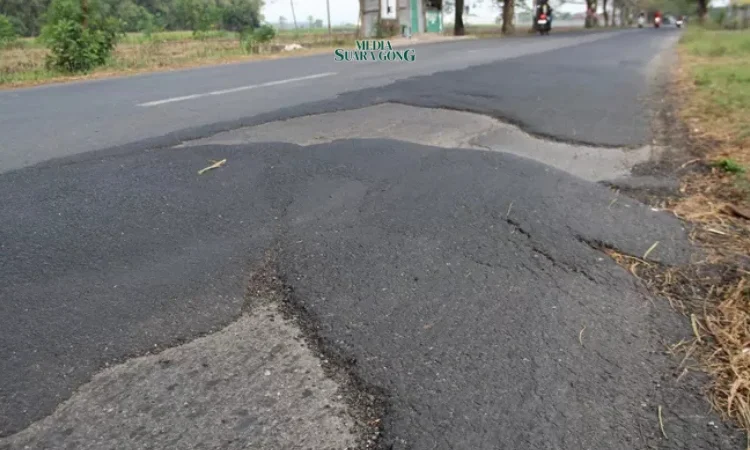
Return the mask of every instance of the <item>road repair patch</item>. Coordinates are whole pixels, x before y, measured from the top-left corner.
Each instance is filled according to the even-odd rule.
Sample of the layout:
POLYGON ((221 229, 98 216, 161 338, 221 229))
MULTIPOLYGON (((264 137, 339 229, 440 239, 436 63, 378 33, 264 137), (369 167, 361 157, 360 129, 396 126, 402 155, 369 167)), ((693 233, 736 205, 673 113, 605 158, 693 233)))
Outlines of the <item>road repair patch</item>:
POLYGON ((506 152, 544 163, 590 181, 601 181, 618 179, 629 176, 631 167, 655 158, 660 154, 659 148, 648 146, 632 149, 592 146, 551 141, 533 136, 514 126, 481 114, 434 108, 426 108, 390 103, 385 103, 363 108, 315 115, 274 122, 220 133, 210 137, 184 143, 182 147, 190 147, 202 145, 233 145, 264 142, 284 142, 302 145, 311 145, 352 138, 393 139, 419 144, 448 148, 460 148, 506 152))
POLYGON ((355 446, 354 422, 335 382, 325 376, 320 360, 300 337, 300 329, 282 318, 274 303, 258 307, 221 331, 158 354, 134 359, 99 373, 51 415, 21 432, 0 441, 0 449, 74 449, 78 450, 183 449, 321 449, 342 450, 355 446))

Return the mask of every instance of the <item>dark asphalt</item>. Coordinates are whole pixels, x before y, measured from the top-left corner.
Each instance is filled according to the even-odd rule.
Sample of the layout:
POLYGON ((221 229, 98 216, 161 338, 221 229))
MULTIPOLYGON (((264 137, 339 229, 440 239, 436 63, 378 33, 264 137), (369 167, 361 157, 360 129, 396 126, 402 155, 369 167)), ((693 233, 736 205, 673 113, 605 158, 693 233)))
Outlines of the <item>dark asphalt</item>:
MULTIPOLYGON (((605 449, 739 449, 744 438, 716 422, 691 375, 676 383, 675 361, 664 353, 665 345, 691 335, 689 325, 662 302, 648 298, 633 279, 595 247, 605 245, 640 256, 657 240, 660 244, 650 257, 668 263, 684 262, 690 253, 687 238, 677 219, 622 197, 614 203, 610 190, 513 155, 431 148, 397 141, 344 141, 306 148, 277 144, 142 151, 144 143, 75 156, 1 174, 0 236, 0 436, 17 431, 45 415, 106 364, 184 341, 226 325, 240 314, 250 268, 271 248, 279 252, 279 272, 294 290, 293 303, 314 316, 327 347, 356 361, 354 371, 366 382, 385 390, 388 406, 383 443, 393 449, 605 449), (227 166, 202 176, 195 175, 211 159, 228 159, 227 166), (655 411, 663 405, 667 440, 662 437, 655 411)), ((391 100, 489 112, 523 122, 526 128, 566 140, 574 126, 577 140, 603 142, 602 128, 615 134, 620 146, 648 139, 640 114, 647 112, 640 98, 649 93, 647 50, 661 46, 652 29, 458 72, 443 73, 275 114, 279 117, 391 100), (586 124, 598 116, 598 128, 586 124)))

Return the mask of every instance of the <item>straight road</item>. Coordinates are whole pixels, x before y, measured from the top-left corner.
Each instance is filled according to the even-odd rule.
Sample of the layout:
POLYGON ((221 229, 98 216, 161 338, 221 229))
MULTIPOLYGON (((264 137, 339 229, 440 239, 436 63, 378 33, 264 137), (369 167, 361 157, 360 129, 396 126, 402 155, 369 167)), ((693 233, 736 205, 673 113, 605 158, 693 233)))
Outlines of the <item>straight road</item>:
MULTIPOLYGON (((82 82, 0 92, 0 173, 52 159, 89 151, 118 146, 175 133, 167 143, 176 143, 182 138, 202 137, 220 129, 249 123, 252 117, 304 104, 333 98, 341 94, 390 84, 397 80, 444 71, 462 69, 505 59, 557 50, 636 32, 630 30, 598 33, 572 33, 546 38, 523 38, 500 40, 471 40, 415 46, 417 59, 414 63, 334 63, 333 54, 226 65, 113 79, 82 82)), ((158 138, 146 145, 159 143, 158 138)))
MULTIPOLYGON (((659 242, 649 259, 666 264, 686 263, 692 253, 687 234, 678 219, 552 167, 504 153, 439 148, 393 140, 344 140, 304 147, 276 142, 151 149, 141 139, 164 145, 239 125, 392 102, 470 111, 506 118, 543 137, 612 146, 638 146, 650 140, 648 97, 656 93, 658 55, 676 42, 677 32, 628 31, 589 35, 447 44, 417 48, 423 65, 347 66, 316 58, 256 63, 276 71, 246 77, 250 64, 3 93, 3 161, 8 171, 0 175, 0 393, 0 448, 145 448, 157 441, 176 448, 244 448, 243 435, 267 413, 238 408, 218 416, 217 400, 234 405, 224 386, 243 386, 222 370, 209 386, 189 384, 221 361, 196 359, 189 372, 170 372, 170 361, 154 362, 157 382, 138 371, 103 386, 91 377, 106 366, 210 334, 238 320, 252 295, 266 288, 252 273, 269 273, 290 287, 284 305, 303 318, 302 323, 327 355, 384 402, 382 447, 396 449, 723 449, 740 448, 743 436, 710 414, 694 377, 677 378, 676 362, 662 349, 690 335, 690 326, 662 302, 647 297, 630 275, 600 251, 601 244, 637 256, 659 242), (168 403, 171 390, 188 392, 190 404, 154 404, 154 395, 168 403), (51 130, 25 121, 48 119, 64 144, 50 149, 51 130), (195 175, 211 159, 228 159, 226 166, 201 176, 195 175), (11 104, 27 117, 8 127, 5 105, 11 104), (88 121, 50 112, 54 104, 85 116, 88 121), (81 403, 80 395, 98 395, 106 405, 81 403), (154 390, 138 402, 133 392, 150 385, 154 390), (25 166, 64 155, 65 161, 25 166), (117 150, 86 151, 121 144, 117 150), (180 128, 184 134, 158 138, 180 128)), ((265 369, 243 351, 232 353, 247 379, 265 369)))

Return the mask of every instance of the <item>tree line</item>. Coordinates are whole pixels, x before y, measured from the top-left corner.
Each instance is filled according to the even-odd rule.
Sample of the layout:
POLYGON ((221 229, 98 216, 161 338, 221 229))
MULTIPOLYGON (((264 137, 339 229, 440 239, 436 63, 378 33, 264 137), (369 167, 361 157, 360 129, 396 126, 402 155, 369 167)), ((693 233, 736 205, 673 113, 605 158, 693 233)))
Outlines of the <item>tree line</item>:
MULTIPOLYGON (((649 11, 662 10, 681 15, 686 14, 696 13, 702 23, 708 10, 709 0, 613 0, 609 6, 607 0, 602 0, 604 26, 615 25, 615 16, 620 15, 621 25, 633 14, 639 11, 649 11), (610 7, 614 15, 610 17, 610 7)), ((503 34, 510 34, 515 30, 514 15, 517 6, 528 10, 528 6, 525 0, 487 0, 488 2, 495 3, 501 11, 500 21, 503 34)), ((442 5, 445 12, 455 14, 454 27, 454 35, 465 35, 465 29, 463 21, 463 15, 467 10, 466 6, 482 4, 484 0, 442 0, 442 5)), ((568 3, 584 3, 588 11, 593 12, 599 11, 599 0, 585 0, 581 2, 566 0, 558 0, 559 6, 568 3)), ((599 26, 597 14, 591 14, 586 17, 585 24, 586 28, 599 26)), ((360 0, 361 6, 364 0, 360 0)))
MULTIPOLYGON (((200 31, 217 28, 232 31, 238 31, 258 27, 263 19, 261 12, 264 0, 73 0, 86 3, 90 9, 98 11, 103 15, 117 19, 120 23, 121 29, 126 32, 172 30, 187 30, 200 31)), ((51 0, 0 0, 0 14, 6 17, 19 36, 38 36, 48 19, 51 0)))

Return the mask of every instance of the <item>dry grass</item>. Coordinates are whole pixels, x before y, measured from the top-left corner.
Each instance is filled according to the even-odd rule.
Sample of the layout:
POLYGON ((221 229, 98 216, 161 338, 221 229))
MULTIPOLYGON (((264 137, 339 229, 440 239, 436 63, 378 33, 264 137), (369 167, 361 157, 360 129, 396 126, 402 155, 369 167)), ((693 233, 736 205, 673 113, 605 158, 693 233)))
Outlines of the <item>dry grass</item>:
POLYGON ((183 32, 158 33, 149 38, 139 35, 128 35, 116 49, 109 63, 88 74, 71 76, 47 70, 45 66, 47 51, 44 47, 31 40, 25 40, 18 45, 0 50, 0 89, 17 87, 72 80, 107 77, 125 74, 175 69, 213 64, 319 53, 323 51, 331 51, 336 46, 353 45, 354 33, 336 33, 332 42, 327 34, 319 33, 297 35, 289 33, 280 34, 273 43, 265 47, 261 53, 249 55, 240 47, 239 40, 233 35, 225 33, 213 35, 203 39, 194 39, 190 33, 183 32), (307 49, 291 52, 279 52, 276 47, 296 41, 307 49))
POLYGON ((670 200, 667 205, 676 215, 692 225, 692 239, 702 247, 706 256, 703 261, 684 267, 665 267, 634 257, 611 252, 611 256, 645 282, 651 290, 668 299, 672 306, 691 318, 694 336, 692 341, 678 344, 673 348, 683 353, 683 364, 693 359, 699 362, 699 368, 713 375, 708 397, 725 418, 733 420, 750 433, 750 187, 746 168, 750 168, 750 33, 724 31, 688 30, 679 47, 680 66, 676 78, 679 117, 689 128, 689 139, 692 149, 698 156, 698 170, 684 177, 681 198, 670 200))

